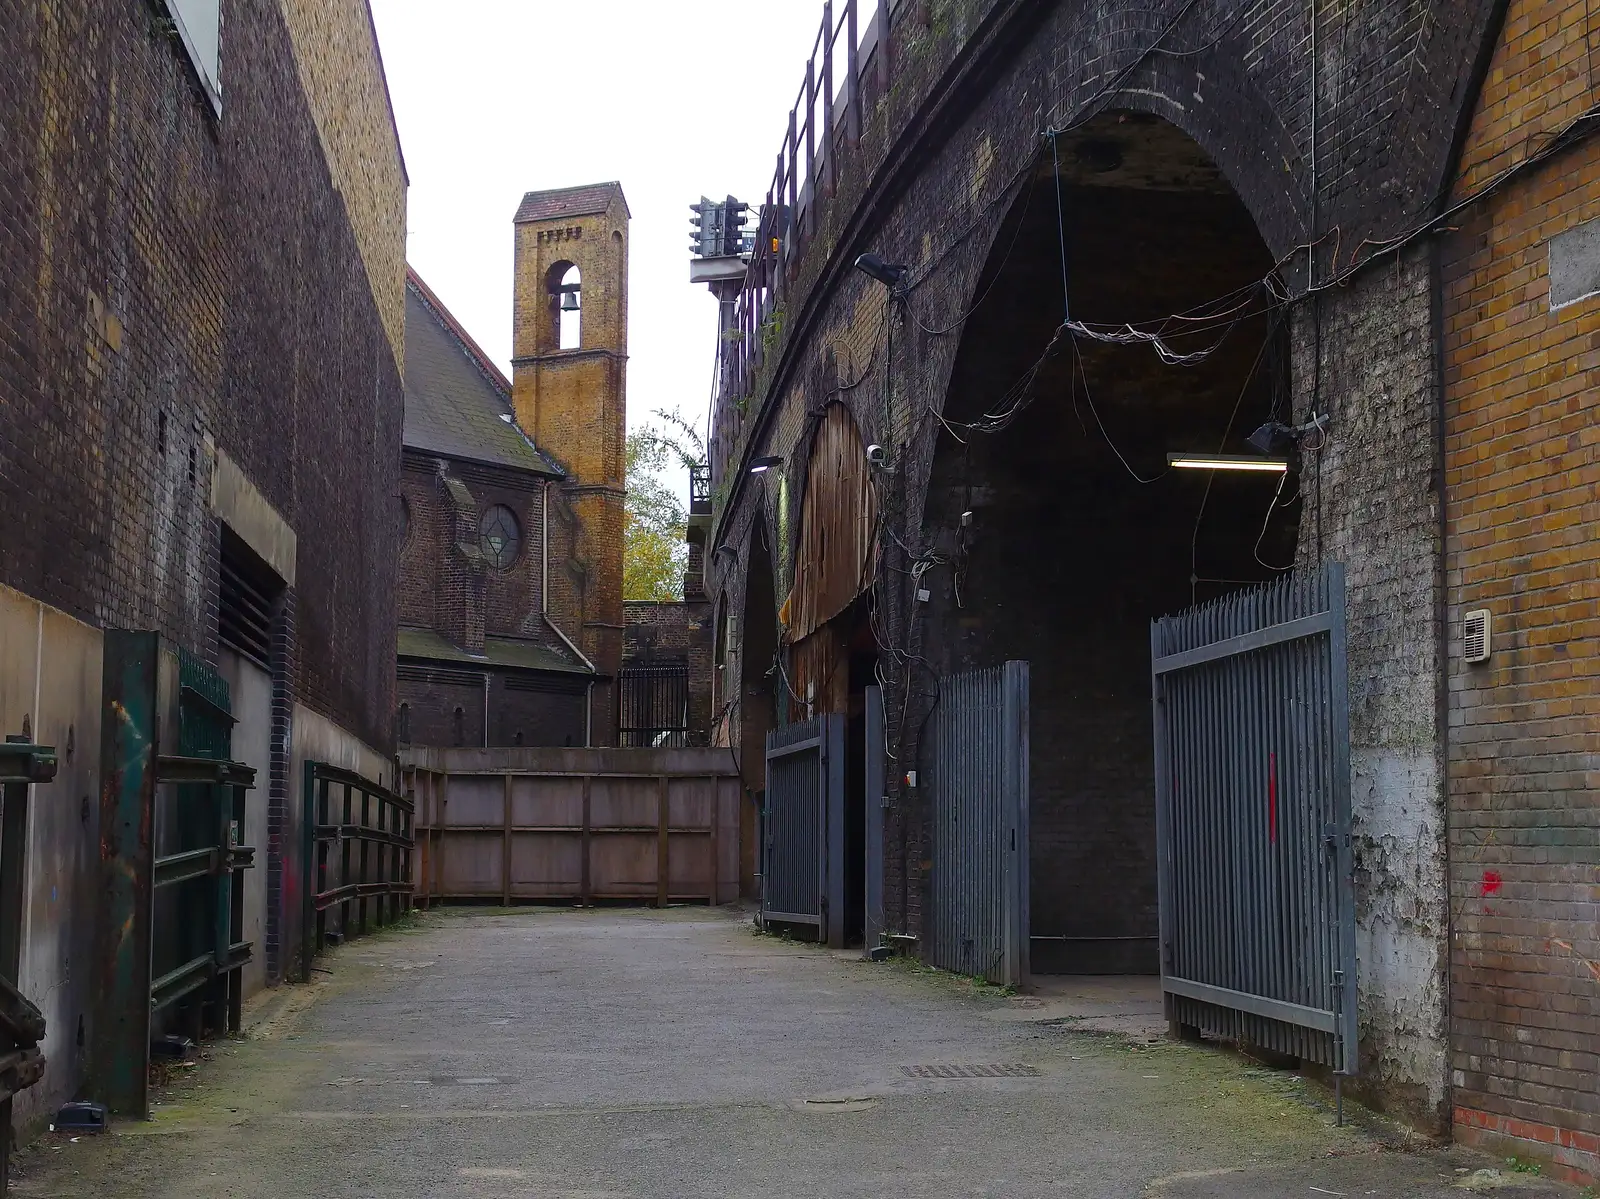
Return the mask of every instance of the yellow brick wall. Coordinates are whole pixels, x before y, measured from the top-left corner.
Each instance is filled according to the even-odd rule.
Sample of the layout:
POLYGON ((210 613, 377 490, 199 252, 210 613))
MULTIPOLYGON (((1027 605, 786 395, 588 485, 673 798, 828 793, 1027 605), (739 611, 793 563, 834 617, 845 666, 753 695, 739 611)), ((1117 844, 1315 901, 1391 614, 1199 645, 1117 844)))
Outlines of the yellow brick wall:
POLYGON ((333 181, 344 201, 397 363, 403 370, 406 209, 407 181, 368 0, 281 0, 301 82, 309 102, 333 181))
MULTIPOLYGON (((623 648, 623 547, 625 480, 628 216, 619 191, 606 212, 519 223, 516 227, 515 299, 513 341, 513 401, 518 423, 568 474, 564 489, 574 519, 568 563, 552 560, 552 573, 564 565, 578 576, 572 611, 552 613, 605 675, 620 670, 623 648), (581 343, 578 349, 560 351, 558 329, 552 321, 548 297, 552 272, 567 262, 581 271, 581 343)), ((597 689, 595 700, 595 743, 608 744, 614 738, 613 701, 609 689, 597 689)), ((565 590, 552 583, 553 607, 565 590)))
MULTIPOLYGON (((1595 389, 1600 358, 1600 298, 1550 309, 1549 239, 1600 215, 1600 145, 1591 139, 1507 180, 1492 197, 1462 212, 1441 253, 1444 333, 1452 883, 1452 1046, 1457 1134, 1463 1140, 1544 1160, 1548 1172, 1581 1179, 1600 1173, 1593 1004, 1600 993, 1600 934, 1592 919, 1600 894, 1594 814, 1595 751, 1600 745, 1600 409, 1595 389), (1480 607, 1493 612, 1493 654, 1486 664, 1466 665, 1460 649, 1462 615, 1480 607)), ((1512 0, 1464 150, 1457 198, 1473 193, 1548 143, 1548 138, 1598 99, 1586 0, 1512 0)))

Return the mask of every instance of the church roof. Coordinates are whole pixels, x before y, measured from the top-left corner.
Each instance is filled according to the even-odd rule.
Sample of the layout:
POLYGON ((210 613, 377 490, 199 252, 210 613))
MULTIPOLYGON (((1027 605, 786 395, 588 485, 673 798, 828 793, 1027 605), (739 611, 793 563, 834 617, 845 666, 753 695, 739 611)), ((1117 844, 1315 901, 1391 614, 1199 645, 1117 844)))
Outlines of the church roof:
POLYGON ((400 658, 457 663, 511 669, 553 672, 588 676, 595 673, 588 668, 570 661, 557 650, 530 641, 512 638, 486 637, 483 653, 475 655, 453 644, 434 630, 403 626, 398 632, 397 649, 400 658))
MULTIPOLYGON (((609 206, 613 197, 622 197, 622 190, 619 181, 568 188, 526 193, 515 217, 515 223, 526 223, 603 213, 609 206)), ((622 204, 627 212, 625 197, 622 204)))
POLYGON ((407 290, 404 446, 424 453, 560 477, 561 469, 541 453, 512 421, 511 384, 414 271, 408 271, 407 290))

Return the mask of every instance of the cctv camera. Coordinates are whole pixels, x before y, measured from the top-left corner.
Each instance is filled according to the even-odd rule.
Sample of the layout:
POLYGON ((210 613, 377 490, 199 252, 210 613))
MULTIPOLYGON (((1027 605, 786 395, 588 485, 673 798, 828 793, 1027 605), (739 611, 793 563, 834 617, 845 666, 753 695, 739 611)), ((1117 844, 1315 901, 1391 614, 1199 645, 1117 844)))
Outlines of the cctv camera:
POLYGON ((866 457, 869 463, 876 466, 883 466, 887 460, 887 452, 881 445, 873 444, 866 448, 866 457))

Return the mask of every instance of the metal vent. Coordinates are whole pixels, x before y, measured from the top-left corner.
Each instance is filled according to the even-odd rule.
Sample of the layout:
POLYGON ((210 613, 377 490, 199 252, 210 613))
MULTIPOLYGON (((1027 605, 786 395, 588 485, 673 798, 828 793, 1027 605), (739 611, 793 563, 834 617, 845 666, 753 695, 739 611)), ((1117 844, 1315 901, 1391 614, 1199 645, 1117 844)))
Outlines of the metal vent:
POLYGON ((1042 1073, 1038 1068, 1030 1065, 1013 1063, 989 1064, 953 1064, 923 1064, 902 1066, 902 1070, 910 1077, 928 1079, 961 1079, 984 1078, 1036 1077, 1042 1073))
POLYGON ((277 602, 283 591, 283 583, 262 560, 228 529, 224 527, 221 547, 219 577, 219 634, 221 643, 265 670, 270 670, 272 630, 277 602))
POLYGON ((1487 608, 1467 612, 1464 617, 1463 632, 1463 655, 1467 663, 1481 663, 1489 658, 1491 651, 1491 613, 1487 608))

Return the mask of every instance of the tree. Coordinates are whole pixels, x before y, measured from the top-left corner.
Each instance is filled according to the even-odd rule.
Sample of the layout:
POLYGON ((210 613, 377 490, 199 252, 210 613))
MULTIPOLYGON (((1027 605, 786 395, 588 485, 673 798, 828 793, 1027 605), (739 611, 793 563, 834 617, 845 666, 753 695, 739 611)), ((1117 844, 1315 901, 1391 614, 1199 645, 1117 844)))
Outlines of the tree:
POLYGON ((629 432, 626 443, 626 488, 624 542, 624 599, 666 601, 681 599, 688 547, 685 541, 687 518, 682 502, 660 474, 668 462, 668 451, 647 428, 629 432))
POLYGON ((624 598, 628 600, 674 601, 683 599, 683 576, 688 562, 687 517, 682 501, 661 474, 674 461, 688 467, 704 462, 703 440, 679 413, 659 410, 653 414, 666 428, 654 424, 629 432, 626 443, 626 487, 624 545, 624 598))

